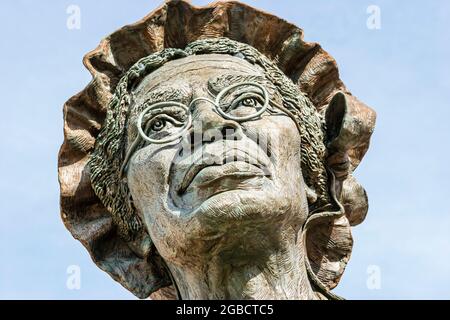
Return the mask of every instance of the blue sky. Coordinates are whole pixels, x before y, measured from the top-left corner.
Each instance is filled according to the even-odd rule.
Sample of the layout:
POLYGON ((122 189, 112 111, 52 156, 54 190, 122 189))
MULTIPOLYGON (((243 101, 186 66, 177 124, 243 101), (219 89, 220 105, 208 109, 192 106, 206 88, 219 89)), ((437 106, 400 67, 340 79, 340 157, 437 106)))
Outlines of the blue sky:
MULTIPOLYGON (((414 2, 405 0, 387 1, 366 0, 312 1, 251 1, 245 2, 280 16, 304 29, 306 40, 320 43, 338 62, 341 77, 351 92, 378 112, 378 120, 371 148, 355 174, 368 192, 370 204, 368 217, 363 224, 353 229, 355 243, 352 257, 341 282, 335 292, 349 299, 450 299, 450 210, 447 202, 450 196, 449 142, 450 94, 450 2, 443 0, 414 2), (366 10, 369 5, 378 5, 381 11, 381 30, 367 29, 366 22, 369 16, 366 10), (367 285, 373 265, 379 271, 380 287, 376 289, 367 285)), ((59 217, 59 190, 57 180, 57 153, 62 140, 62 106, 67 99, 82 89, 91 79, 81 62, 83 55, 97 46, 102 38, 117 29, 141 18, 162 2, 149 0, 121 1, 104 0, 94 1, 83 0, 59 1, 5 0, 0 2, 1 69, 4 74, 0 79, 1 94, 0 141, 2 174, 0 180, 0 298, 41 299, 135 299, 132 295, 96 267, 83 247, 65 229, 59 217), (78 5, 81 11, 81 27, 78 31, 66 28, 67 6, 78 5), (78 265, 81 271, 81 286, 79 290, 68 290, 66 269, 71 265, 78 265)), ((209 1, 193 0, 193 4, 205 4, 209 1)))

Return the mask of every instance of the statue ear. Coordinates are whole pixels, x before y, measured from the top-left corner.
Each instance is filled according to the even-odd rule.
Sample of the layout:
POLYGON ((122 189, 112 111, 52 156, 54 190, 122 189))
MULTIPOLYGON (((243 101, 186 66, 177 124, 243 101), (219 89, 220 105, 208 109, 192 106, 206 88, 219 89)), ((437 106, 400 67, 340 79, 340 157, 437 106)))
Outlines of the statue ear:
POLYGON ((344 93, 339 91, 333 97, 326 111, 325 115, 326 129, 326 141, 328 145, 332 145, 334 142, 340 140, 338 139, 342 129, 345 117, 347 113, 347 101, 344 93))
POLYGON ((335 179, 334 186, 331 186, 334 190, 336 197, 339 199, 342 192, 343 181, 348 177, 350 170, 350 162, 348 154, 348 145, 345 138, 345 130, 344 126, 348 116, 347 110, 348 108, 346 96, 343 92, 337 92, 333 97, 325 113, 326 133, 326 142, 328 154, 327 157, 327 165, 330 172, 334 175, 335 179))
POLYGON ((368 116, 355 101, 357 100, 352 96, 339 91, 333 96, 325 113, 326 130, 327 164, 328 168, 334 175, 336 179, 333 187, 337 198, 344 207, 347 218, 352 226, 359 224, 364 220, 368 210, 368 204, 367 195, 364 189, 356 180, 352 174, 359 162, 357 158, 362 156, 367 148, 367 143, 364 145, 365 137, 367 134, 364 124, 363 118, 368 116))

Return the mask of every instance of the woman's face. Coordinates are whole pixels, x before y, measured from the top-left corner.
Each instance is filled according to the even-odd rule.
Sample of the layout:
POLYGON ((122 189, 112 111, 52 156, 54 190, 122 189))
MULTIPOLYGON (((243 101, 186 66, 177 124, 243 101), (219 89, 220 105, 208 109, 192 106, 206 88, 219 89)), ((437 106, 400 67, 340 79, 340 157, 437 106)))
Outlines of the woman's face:
MULTIPOLYGON (((270 242, 276 243, 280 230, 286 228, 299 228, 307 218, 308 210, 301 168, 300 135, 294 121, 290 117, 273 107, 255 119, 239 122, 225 118, 219 114, 213 104, 203 99, 191 106, 192 125, 180 139, 161 144, 149 143, 135 151, 129 162, 127 177, 133 201, 160 255, 166 260, 175 263, 187 263, 193 257, 203 257, 220 250, 234 250, 243 245, 256 253, 270 242)), ((218 93, 226 86, 242 82, 258 83, 264 86, 267 81, 259 68, 239 58, 226 55, 211 54, 188 57, 169 62, 145 78, 133 93, 128 139, 129 146, 137 135, 136 122, 144 107, 158 102, 171 101, 188 105, 194 98, 205 97, 214 101, 218 93)), ((186 113, 168 105, 155 110, 155 115, 143 117, 142 127, 148 137, 157 139, 178 132, 186 120, 186 113)), ((262 100, 241 97, 256 87, 250 85, 243 86, 223 98, 233 110, 229 111, 233 115, 246 115, 261 107, 262 100)), ((281 98, 269 90, 270 99, 279 103, 281 98)))

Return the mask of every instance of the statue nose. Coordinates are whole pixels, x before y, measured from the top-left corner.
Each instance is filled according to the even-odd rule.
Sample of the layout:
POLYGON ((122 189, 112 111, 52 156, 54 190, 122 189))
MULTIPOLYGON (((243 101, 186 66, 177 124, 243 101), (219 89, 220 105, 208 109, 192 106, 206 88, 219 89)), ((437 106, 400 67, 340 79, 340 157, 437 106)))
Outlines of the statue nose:
POLYGON ((223 118, 215 109, 214 105, 213 105, 207 101, 202 101, 198 103, 193 111, 193 126, 191 132, 191 134, 197 137, 201 135, 201 142, 213 142, 221 139, 226 140, 238 140, 242 139, 243 133, 240 124, 236 121, 223 118))

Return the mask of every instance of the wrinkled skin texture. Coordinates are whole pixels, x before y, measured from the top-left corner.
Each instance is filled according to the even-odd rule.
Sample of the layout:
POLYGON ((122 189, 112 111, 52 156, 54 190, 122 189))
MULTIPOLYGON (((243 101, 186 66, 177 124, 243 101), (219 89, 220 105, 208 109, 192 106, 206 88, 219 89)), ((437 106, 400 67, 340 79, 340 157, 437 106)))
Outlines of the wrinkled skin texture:
MULTIPOLYGON (((308 215, 308 203, 301 168, 300 147, 300 135, 294 121, 282 112, 275 114, 265 113, 256 120, 240 122, 225 119, 218 114, 212 104, 200 100, 192 109, 193 128, 190 133, 195 135, 203 134, 203 141, 178 140, 164 144, 147 144, 135 151, 129 163, 126 177, 135 206, 159 253, 167 264, 183 299, 239 299, 243 298, 274 299, 311 299, 316 296, 309 283, 304 265, 305 251, 299 232, 308 215), (204 168, 199 166, 198 157, 203 157, 203 162, 218 159, 226 164, 214 163, 204 168), (257 144, 256 137, 266 142, 257 144), (225 136, 215 135, 226 130, 225 136), (195 144, 194 152, 187 152, 195 144), (191 173, 201 170, 197 175, 191 173)), ((157 102, 162 98, 187 104, 193 99, 199 97, 215 98, 214 84, 220 84, 224 77, 231 79, 260 79, 264 86, 264 74, 259 68, 237 57, 216 54, 189 57, 171 61, 146 77, 134 91, 130 118, 134 125, 144 102, 149 100, 157 102)), ((128 128, 128 146, 137 135, 135 125, 128 128)), ((270 100, 279 101, 280 97, 270 94, 270 100)), ((175 128, 165 127, 169 131, 175 128)))

